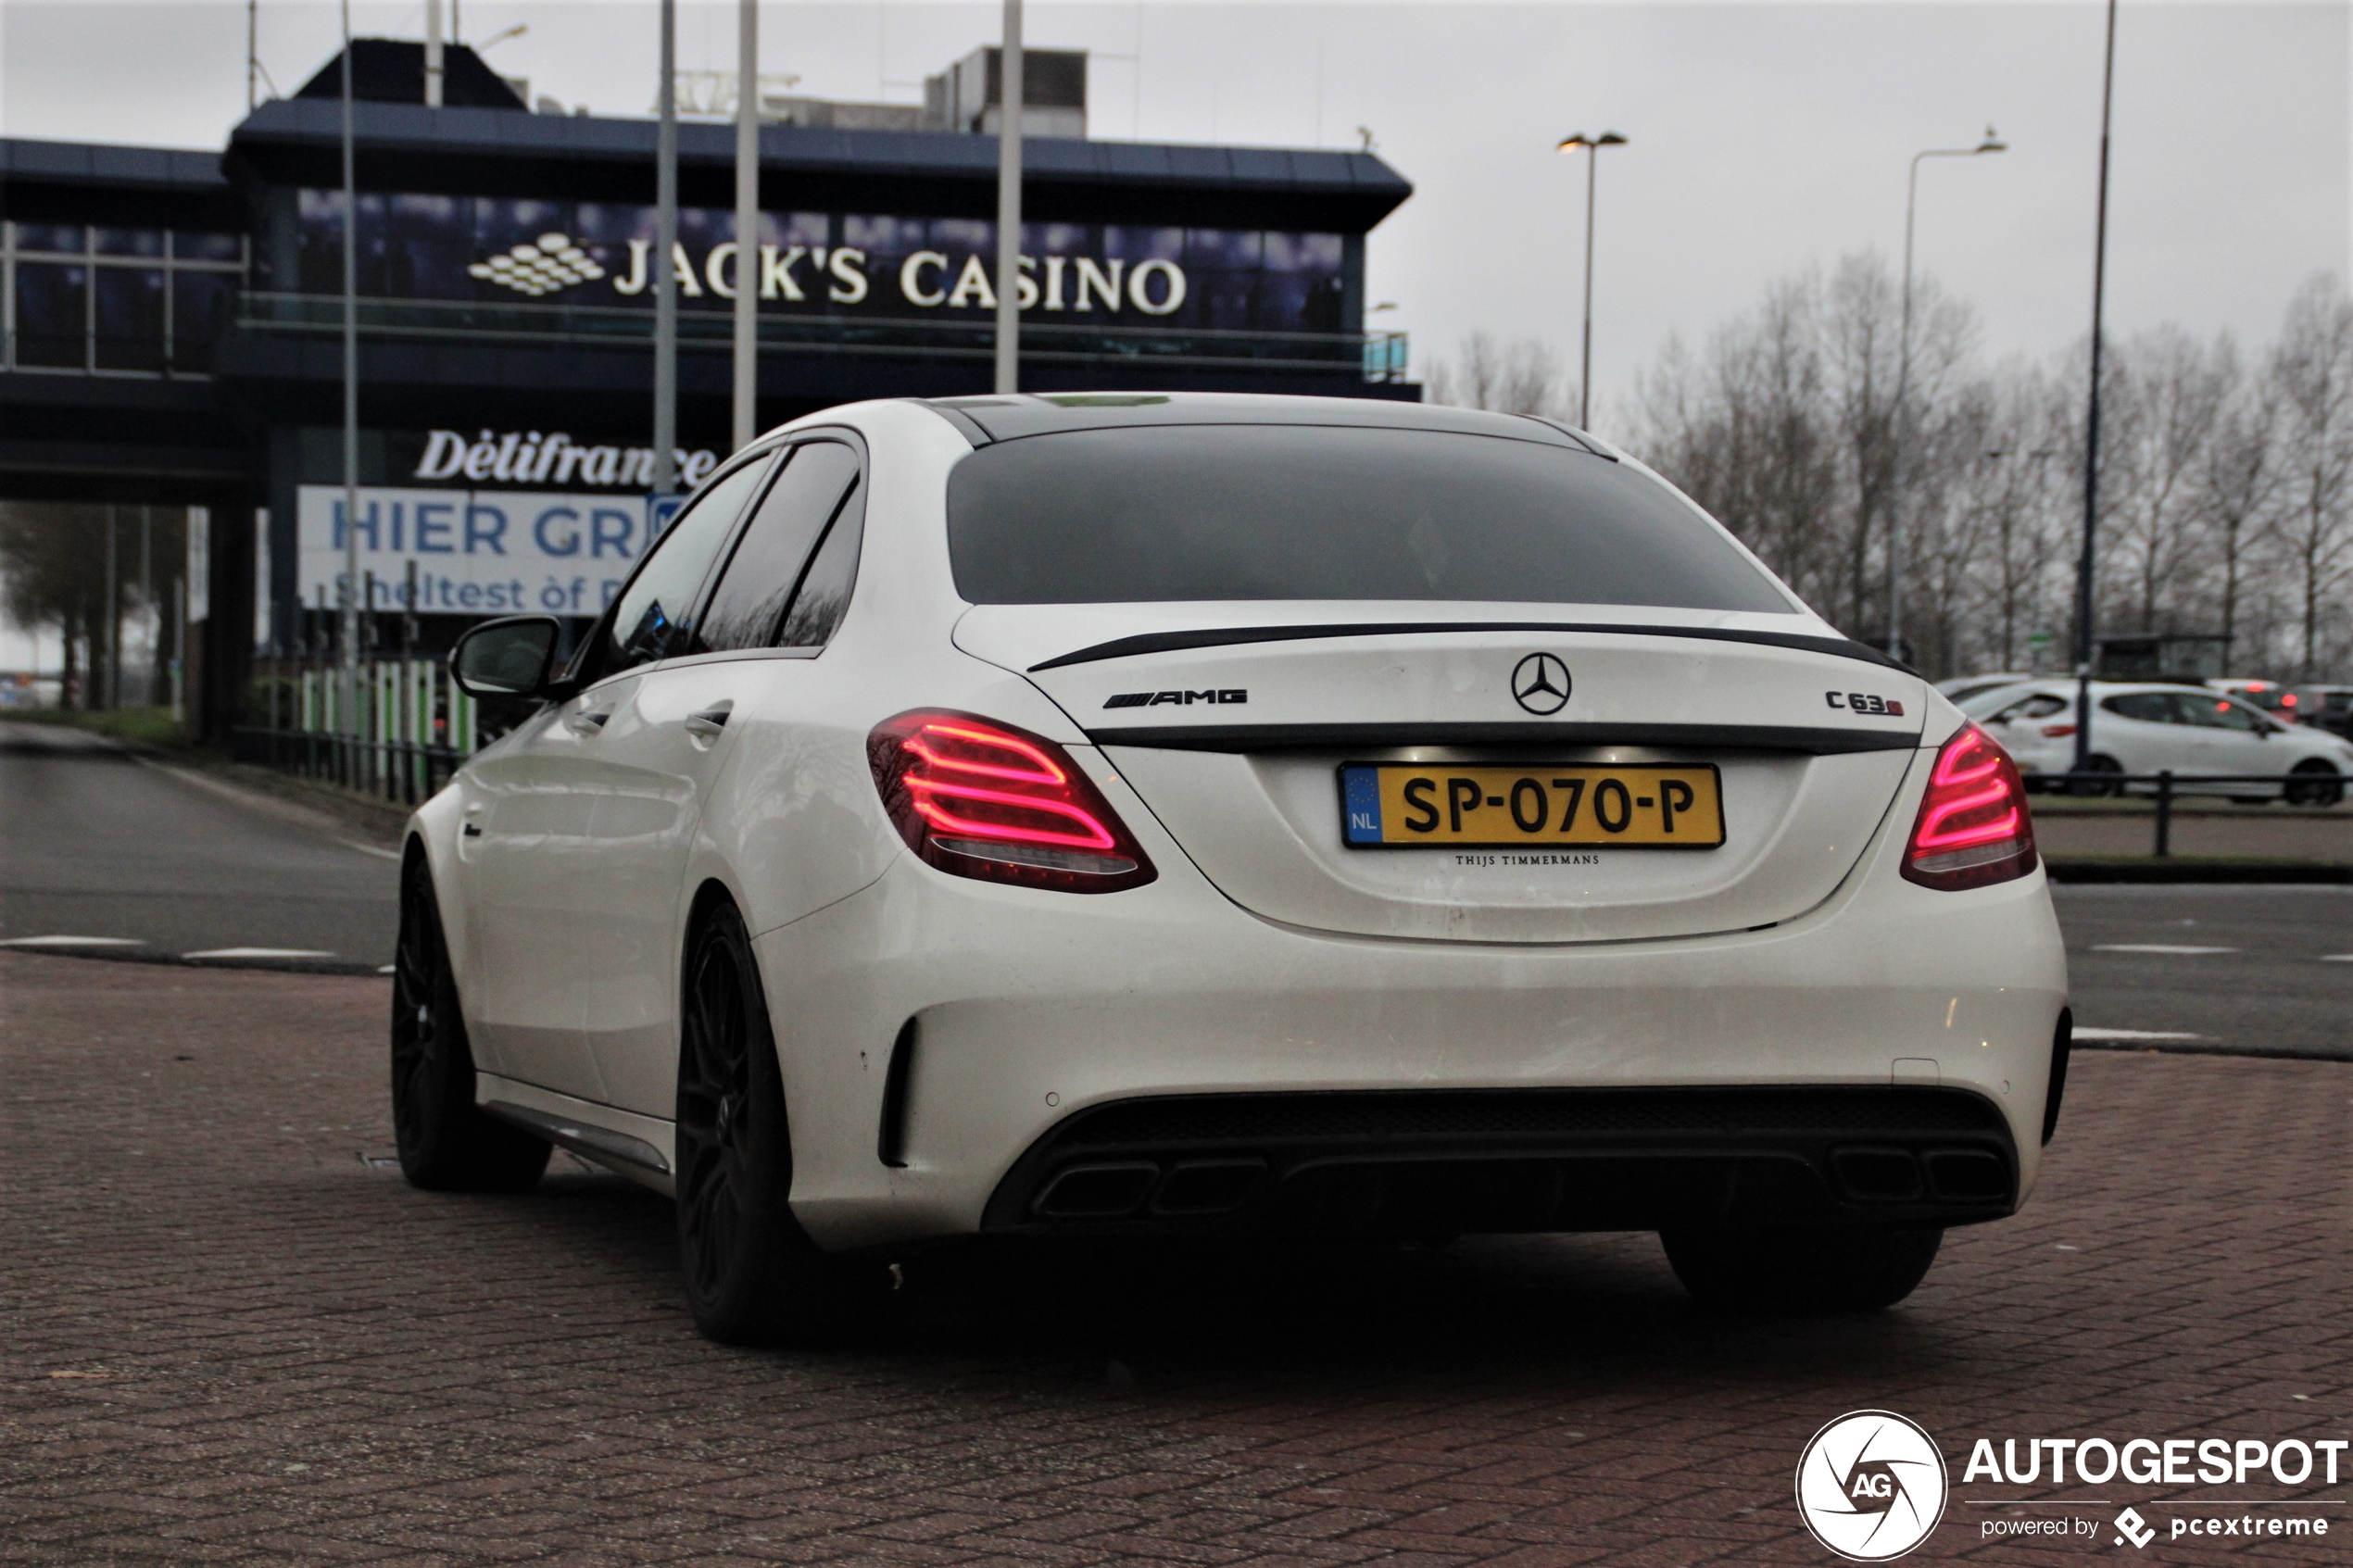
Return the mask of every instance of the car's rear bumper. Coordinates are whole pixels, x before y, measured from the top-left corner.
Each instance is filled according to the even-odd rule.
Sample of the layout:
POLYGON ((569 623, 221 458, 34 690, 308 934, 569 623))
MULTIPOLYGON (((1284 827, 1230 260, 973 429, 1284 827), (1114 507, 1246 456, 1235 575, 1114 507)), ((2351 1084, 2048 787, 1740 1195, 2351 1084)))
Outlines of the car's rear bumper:
POLYGON ((1953 1225, 2001 1217, 2015 1207, 2019 1175, 2015 1143, 1999 1107, 1969 1090, 1921 1087, 1390 1091, 1156 1097, 1112 1102, 1067 1118, 1032 1146, 995 1188, 981 1222, 986 1232, 1120 1235, 1200 1233, 1424 1236, 1441 1233, 1884 1223, 1953 1225))
MULTIPOLYGON (((1665 941, 1555 946, 1383 940, 1299 931, 1240 911, 1174 854, 1152 886, 1092 898, 960 881, 906 858, 863 892, 759 937, 792 1119, 795 1211, 822 1244, 841 1248, 1037 1224, 1141 1224, 1175 1169, 1194 1158, 1264 1161, 1266 1208, 1188 1220, 1235 1225, 1295 1223, 1289 1195, 1326 1184, 1391 1193, 1495 1190, 1443 1230, 1650 1223, 1755 1200, 1772 1212, 1952 1222, 2007 1212, 2032 1189, 2056 1021, 2066 1000, 2064 953, 2042 876, 1957 894, 1918 888, 1894 874, 1900 834, 1868 847, 1847 884, 1818 909, 1772 928, 1665 941), (1830 1126, 1778 1126, 1749 1114, 1623 1135, 1578 1122, 1423 1138, 1208 1137, 1109 1147, 1108 1160, 1154 1168, 1134 1210, 1056 1219, 1035 1207, 1066 1163, 1098 1159, 1096 1109, 1206 1097, 1228 1107, 1327 1097, 1486 1096, 1528 1106, 1566 1106, 1558 1092, 1789 1091, 1856 1090, 1891 1113, 1919 1089, 1988 1110, 2000 1125, 1955 1126, 1949 1147, 1872 1111, 1830 1126), (2008 1176, 1999 1198, 1942 1196, 1921 1158, 1946 1147, 1994 1152, 2008 1176), (1922 1198, 1863 1199, 1839 1163, 1843 1150, 1895 1150, 1921 1173, 1922 1198), (1673 1206, 1634 1201, 1655 1178, 1684 1196, 1673 1206)), ((1423 1198, 1398 1197, 1383 1228, 1423 1198)))

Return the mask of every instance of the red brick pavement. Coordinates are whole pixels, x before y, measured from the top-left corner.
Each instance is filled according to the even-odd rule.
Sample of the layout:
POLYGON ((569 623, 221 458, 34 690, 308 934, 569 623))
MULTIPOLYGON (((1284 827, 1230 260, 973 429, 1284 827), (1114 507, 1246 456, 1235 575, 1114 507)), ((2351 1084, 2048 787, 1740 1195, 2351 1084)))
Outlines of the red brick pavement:
MULTIPOLYGON (((1900 1409, 1943 1440, 1959 1499, 2050 1490, 1959 1485, 1959 1463, 1975 1436, 2350 1436, 2347 1124, 2353 1065, 2148 1056, 2085 1055, 2042 1192, 2019 1220, 1955 1236, 1925 1287, 1897 1311, 1862 1321, 1741 1321, 1691 1309, 1647 1236, 1468 1241, 1446 1251, 974 1253, 913 1261, 889 1318, 854 1343, 774 1354, 724 1350, 693 1335, 673 1280, 667 1205, 567 1161, 532 1196, 484 1199, 420 1194, 357 1157, 386 1150, 380 982, 0 957, 0 1563, 504 1563, 1567 1564, 1826 1563, 1790 1502, 1796 1454, 1821 1422, 1859 1406, 1900 1409)), ((2158 1560, 2337 1562, 2353 1556, 2353 1507, 2329 1538, 2123 1549, 2096 1546, 1983 1543, 1985 1509, 1957 1500, 1920 1557, 2057 1565, 2095 1551, 2158 1560)), ((2169 1511, 2121 1486, 2063 1493, 2134 1500, 2163 1526, 2169 1511)))

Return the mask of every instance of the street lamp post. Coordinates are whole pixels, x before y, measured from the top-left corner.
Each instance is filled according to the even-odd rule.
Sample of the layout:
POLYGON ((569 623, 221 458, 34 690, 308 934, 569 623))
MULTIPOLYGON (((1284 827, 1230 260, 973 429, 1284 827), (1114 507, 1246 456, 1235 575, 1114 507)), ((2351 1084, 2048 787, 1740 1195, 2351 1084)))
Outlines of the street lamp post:
POLYGON ((1564 154, 1584 149, 1588 157, 1588 196, 1586 212, 1582 342, 1580 366, 1579 428, 1590 425, 1590 391, 1592 376, 1592 349, 1596 166, 1600 148, 1627 144, 1627 138, 1614 132, 1605 132, 1591 138, 1580 132, 1562 140, 1555 150, 1564 154))
POLYGON ((2090 689, 2095 649, 2095 629, 2096 554, 2105 270, 2110 152, 2110 124, 2118 0, 2108 0, 2107 11, 2101 128, 2098 159, 2093 311, 2085 450, 2083 521, 2077 585, 2077 688, 2075 748, 2071 770, 2079 774, 2088 771, 2091 757, 2093 715, 2090 689))
POLYGON ((1905 235, 1898 376, 1895 401, 1894 471, 1890 510, 1888 581, 1889 602, 1887 648, 1890 657, 1899 657, 1902 633, 1901 589, 1905 542, 1903 514, 1906 487, 1909 441, 1908 386, 1912 347, 1914 247, 1918 174, 1922 161, 1931 157, 1973 157, 2007 151, 2007 145, 1989 124, 1984 138, 1974 147, 1931 149, 1915 154, 1909 165, 1905 235))
POLYGON ((1019 288, 1022 220, 1023 144, 1026 95, 1022 0, 1003 0, 1000 61, 996 322, 992 389, 1002 395, 1019 391, 1019 288))

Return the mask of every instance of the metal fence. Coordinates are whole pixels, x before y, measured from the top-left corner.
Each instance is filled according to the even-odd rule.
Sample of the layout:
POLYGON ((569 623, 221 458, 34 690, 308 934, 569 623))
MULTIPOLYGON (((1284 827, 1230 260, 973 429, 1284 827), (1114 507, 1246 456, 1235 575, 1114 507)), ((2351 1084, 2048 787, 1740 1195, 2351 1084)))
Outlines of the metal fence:
POLYGON ((233 728, 233 751, 237 759, 329 783, 393 802, 414 805, 433 796, 482 742, 477 703, 456 686, 441 659, 416 658, 365 660, 359 665, 356 703, 346 704, 343 669, 330 658, 259 659, 255 670, 250 712, 258 721, 233 728))
POLYGON ((2120 797, 2145 790, 2153 797, 2153 858, 2171 857, 2173 810, 2183 795, 2221 795, 2235 800, 2282 799, 2291 806, 2327 808, 2338 806, 2345 798, 2346 780, 2333 771, 2323 774, 2176 774, 2171 771, 2138 774, 2102 771, 2037 775, 2034 782, 2049 794, 2070 797, 2120 797))

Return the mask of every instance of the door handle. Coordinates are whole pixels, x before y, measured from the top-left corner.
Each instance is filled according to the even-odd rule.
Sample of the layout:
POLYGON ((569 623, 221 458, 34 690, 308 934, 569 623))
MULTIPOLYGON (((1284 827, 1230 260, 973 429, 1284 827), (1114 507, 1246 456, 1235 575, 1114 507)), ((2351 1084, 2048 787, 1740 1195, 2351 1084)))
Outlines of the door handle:
POLYGON ((732 710, 732 702, 724 702, 710 709, 688 714, 684 721, 686 730, 692 735, 702 738, 714 738, 721 734, 732 710))

